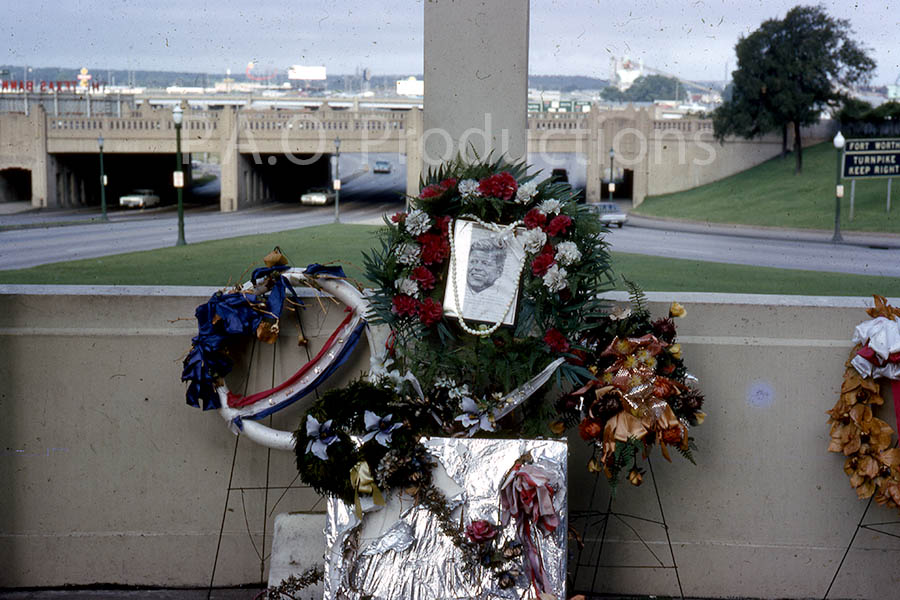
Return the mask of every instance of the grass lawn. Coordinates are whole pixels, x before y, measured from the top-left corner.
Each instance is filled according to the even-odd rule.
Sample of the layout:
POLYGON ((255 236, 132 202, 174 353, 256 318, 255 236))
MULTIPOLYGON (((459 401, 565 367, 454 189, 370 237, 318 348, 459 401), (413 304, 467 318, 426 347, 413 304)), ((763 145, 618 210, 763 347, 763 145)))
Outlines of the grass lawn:
MULTIPOLYGON (((362 281, 362 251, 377 247, 377 227, 354 225, 324 225, 272 234, 248 236, 99 258, 57 263, 19 270, 0 271, 0 283, 17 284, 172 285, 200 285, 222 287, 230 283, 247 280, 250 272, 273 247, 280 246, 293 265, 302 266, 315 262, 337 262, 342 264, 349 277, 362 281)), ((841 296, 866 296, 876 293, 887 296, 900 296, 900 279, 754 267, 619 253, 613 253, 614 272, 636 282, 647 291, 686 291, 841 296)))
MULTIPOLYGON (((834 225, 836 152, 831 143, 823 143, 803 150, 804 167, 801 175, 794 176, 795 157, 791 155, 784 159, 776 158, 743 172, 713 183, 683 192, 648 198, 633 212, 650 216, 679 218, 697 221, 810 229, 832 230, 834 225)), ((886 213, 887 179, 858 180, 856 186, 853 221, 849 217, 850 180, 844 180, 845 196, 842 200, 841 227, 845 230, 900 233, 900 178, 892 185, 892 212, 886 213)))

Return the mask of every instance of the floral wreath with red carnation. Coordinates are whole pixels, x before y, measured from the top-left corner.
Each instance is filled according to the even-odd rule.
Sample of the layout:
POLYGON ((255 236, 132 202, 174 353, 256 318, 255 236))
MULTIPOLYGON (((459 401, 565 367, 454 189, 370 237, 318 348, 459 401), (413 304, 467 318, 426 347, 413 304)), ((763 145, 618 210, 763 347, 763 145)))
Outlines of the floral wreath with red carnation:
POLYGON ((592 378, 575 351, 579 349, 582 325, 589 316, 604 314, 606 303, 597 295, 613 287, 608 252, 602 234, 605 230, 594 213, 577 201, 577 193, 567 185, 530 173, 524 163, 482 160, 470 164, 458 158, 428 173, 418 196, 409 200, 409 210, 386 219, 380 248, 365 256, 366 275, 376 286, 370 297, 370 321, 387 323, 392 331, 390 354, 393 362, 383 374, 398 382, 414 382, 416 391, 448 434, 467 435, 504 429, 527 435, 547 434, 549 408, 541 403, 541 392, 553 378, 580 386, 592 378), (461 228, 470 225, 481 230, 489 242, 514 248, 518 273, 514 273, 504 314, 481 322, 463 317, 456 286, 458 245, 461 228), (509 417, 502 428, 497 424, 519 406, 518 418, 509 417))

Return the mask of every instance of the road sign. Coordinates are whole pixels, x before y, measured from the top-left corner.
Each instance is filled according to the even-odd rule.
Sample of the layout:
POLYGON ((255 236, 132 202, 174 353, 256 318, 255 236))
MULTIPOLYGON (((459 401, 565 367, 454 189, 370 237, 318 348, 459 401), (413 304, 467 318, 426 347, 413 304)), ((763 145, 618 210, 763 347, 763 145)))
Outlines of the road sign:
POLYGON ((183 171, 173 171, 173 186, 176 188, 184 188, 184 175, 183 171))
POLYGON ((843 158, 842 177, 851 179, 864 178, 895 177, 900 176, 900 137, 890 139, 850 139, 846 141, 843 158))

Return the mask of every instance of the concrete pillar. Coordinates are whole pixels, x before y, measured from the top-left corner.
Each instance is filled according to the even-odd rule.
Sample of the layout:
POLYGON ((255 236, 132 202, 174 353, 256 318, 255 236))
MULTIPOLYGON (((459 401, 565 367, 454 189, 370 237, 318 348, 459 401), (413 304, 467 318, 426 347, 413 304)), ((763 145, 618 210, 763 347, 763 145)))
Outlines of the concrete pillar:
POLYGON ((47 117, 43 109, 39 108, 31 114, 32 127, 35 134, 33 146, 33 166, 31 181, 31 203, 33 208, 50 207, 57 205, 57 171, 56 160, 47 151, 47 117))
POLYGON ((414 197, 419 194, 419 181, 422 175, 422 139, 421 134, 423 130, 423 111, 417 108, 413 108, 406 113, 404 138, 406 169, 406 195, 414 197))
POLYGON ((603 166, 603 154, 601 150, 601 143, 604 137, 599 127, 600 119, 598 107, 595 102, 591 108, 587 121, 588 125, 586 183, 585 188, 586 202, 591 203, 602 201, 601 195, 603 166))
POLYGON ((635 117, 635 128, 644 133, 645 143, 645 150, 643 153, 642 160, 637 164, 631 167, 634 171, 632 203, 634 208, 638 206, 645 200, 649 193, 649 184, 652 171, 650 156, 650 137, 653 133, 653 122, 655 115, 645 109, 636 111, 635 117))
POLYGON ((469 159, 474 158, 469 145, 482 157, 493 151, 494 156, 504 155, 513 160, 525 159, 527 149, 527 86, 529 31, 529 0, 431 0, 424 5, 424 159, 426 168, 452 158, 462 151, 469 159))
POLYGON ((238 203, 240 183, 240 155, 238 146, 237 111, 231 107, 227 107, 222 111, 219 123, 220 129, 220 211, 225 212, 232 212, 238 210, 238 203))

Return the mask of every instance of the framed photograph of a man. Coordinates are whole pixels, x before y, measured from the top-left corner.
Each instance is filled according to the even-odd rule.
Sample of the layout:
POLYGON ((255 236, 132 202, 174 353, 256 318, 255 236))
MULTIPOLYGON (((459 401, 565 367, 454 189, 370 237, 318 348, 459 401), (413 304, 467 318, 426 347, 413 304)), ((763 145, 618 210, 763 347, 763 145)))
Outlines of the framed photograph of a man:
POLYGON ((516 239, 514 231, 500 232, 493 231, 471 221, 457 219, 454 229, 454 253, 449 280, 446 289, 443 305, 445 314, 452 317, 460 313, 465 320, 512 325, 515 320, 521 265, 524 258, 524 248, 516 239))

